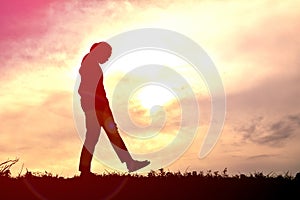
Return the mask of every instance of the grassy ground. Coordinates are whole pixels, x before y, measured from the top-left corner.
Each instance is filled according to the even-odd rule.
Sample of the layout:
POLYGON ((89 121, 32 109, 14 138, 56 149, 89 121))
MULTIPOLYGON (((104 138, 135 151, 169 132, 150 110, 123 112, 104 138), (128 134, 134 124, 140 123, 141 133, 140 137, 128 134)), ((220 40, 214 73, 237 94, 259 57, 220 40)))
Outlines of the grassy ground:
POLYGON ((156 172, 152 171, 146 176, 142 176, 135 174, 103 174, 85 178, 76 176, 69 178, 60 177, 49 173, 33 173, 28 171, 25 175, 14 177, 10 177, 9 167, 4 170, 0 166, 0 199, 256 199, 300 199, 300 172, 294 177, 287 175, 265 175, 262 173, 258 173, 247 175, 242 174, 231 176, 227 176, 227 168, 222 173, 207 171, 206 173, 193 171, 185 173, 177 172, 176 173, 166 172, 162 169, 156 172))

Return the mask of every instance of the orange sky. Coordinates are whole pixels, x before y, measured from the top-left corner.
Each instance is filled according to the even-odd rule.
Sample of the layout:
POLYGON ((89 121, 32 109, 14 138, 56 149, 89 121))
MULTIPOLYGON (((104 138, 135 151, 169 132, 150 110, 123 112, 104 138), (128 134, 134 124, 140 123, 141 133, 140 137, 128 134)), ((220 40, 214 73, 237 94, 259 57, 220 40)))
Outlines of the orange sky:
MULTIPOLYGON (((7 0, 1 4, 0 57, 2 62, 0 69, 0 122, 0 162, 10 158, 20 157, 19 163, 14 167, 13 172, 18 173, 22 165, 32 171, 48 171, 66 176, 72 176, 77 173, 77 169, 81 147, 81 141, 76 129, 72 111, 73 91, 81 60, 92 44, 128 30, 151 27, 169 29, 183 34, 197 42, 209 55, 218 69, 224 85, 227 98, 227 113, 223 132, 215 147, 205 159, 198 159, 198 153, 209 124, 210 104, 207 91, 201 87, 193 87, 198 98, 203 117, 200 119, 199 132, 190 148, 175 162, 166 168, 170 170, 221 170, 227 167, 230 173, 263 171, 267 173, 272 172, 282 173, 287 171, 294 173, 300 171, 299 152, 300 109, 299 105, 300 93, 300 70, 299 66, 300 38, 300 1, 269 1, 265 0, 243 1, 173 1, 90 1, 39 1, 29 0, 25 3, 7 0)), ((122 75, 122 70, 115 69, 106 80, 107 89, 113 87, 122 75)), ((149 115, 136 113, 131 110, 132 117, 138 123, 149 123, 149 115)), ((109 168, 96 161, 93 164, 93 171, 100 173, 109 168)), ((166 109, 171 124, 176 124, 176 110, 166 109)), ((143 109, 142 103, 137 100, 130 104, 132 108, 143 109)), ((129 147, 138 152, 139 147, 130 142, 129 147)), ((167 131, 176 130, 176 125, 168 125, 167 131)), ((191 80, 201 85, 201 80, 191 80)), ((185 76, 190 76, 192 72, 186 72, 185 76)))

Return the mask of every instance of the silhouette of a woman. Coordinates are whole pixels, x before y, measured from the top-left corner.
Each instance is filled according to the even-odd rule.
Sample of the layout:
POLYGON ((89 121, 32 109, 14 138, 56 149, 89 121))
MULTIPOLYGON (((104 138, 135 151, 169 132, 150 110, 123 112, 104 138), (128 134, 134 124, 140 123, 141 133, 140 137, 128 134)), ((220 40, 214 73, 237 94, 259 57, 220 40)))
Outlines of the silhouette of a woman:
POLYGON ((112 51, 112 47, 106 42, 99 42, 101 43, 96 43, 90 48, 90 52, 83 58, 79 72, 81 76, 81 81, 78 92, 81 97, 81 106, 85 114, 86 130, 86 135, 80 158, 79 171, 81 171, 81 175, 86 175, 91 174, 90 169, 94 150, 99 138, 101 127, 104 129, 111 143, 121 162, 125 162, 129 172, 135 171, 143 167, 147 166, 150 162, 146 160, 144 161, 138 161, 133 159, 129 153, 119 133, 111 111, 104 87, 103 82, 103 72, 99 65, 105 63, 111 55, 112 51))

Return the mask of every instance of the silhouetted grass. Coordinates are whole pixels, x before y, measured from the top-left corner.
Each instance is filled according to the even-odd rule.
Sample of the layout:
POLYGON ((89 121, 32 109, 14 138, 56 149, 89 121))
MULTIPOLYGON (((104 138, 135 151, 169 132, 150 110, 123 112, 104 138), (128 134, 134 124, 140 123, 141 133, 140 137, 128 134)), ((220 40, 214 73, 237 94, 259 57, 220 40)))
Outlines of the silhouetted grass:
POLYGON ((172 199, 202 199, 206 198, 213 199, 272 199, 276 198, 289 199, 299 199, 300 185, 300 172, 294 177, 288 174, 280 175, 271 174, 265 175, 261 172, 247 175, 243 174, 228 176, 226 167, 221 173, 217 171, 213 172, 210 170, 204 173, 203 171, 197 172, 167 172, 162 169, 150 172, 145 176, 136 174, 120 173, 98 174, 94 176, 87 178, 76 176, 70 178, 66 178, 46 172, 42 173, 35 173, 28 171, 23 175, 12 177, 8 171, 11 166, 11 161, 4 164, 0 164, 0 180, 1 186, 0 199, 172 199))

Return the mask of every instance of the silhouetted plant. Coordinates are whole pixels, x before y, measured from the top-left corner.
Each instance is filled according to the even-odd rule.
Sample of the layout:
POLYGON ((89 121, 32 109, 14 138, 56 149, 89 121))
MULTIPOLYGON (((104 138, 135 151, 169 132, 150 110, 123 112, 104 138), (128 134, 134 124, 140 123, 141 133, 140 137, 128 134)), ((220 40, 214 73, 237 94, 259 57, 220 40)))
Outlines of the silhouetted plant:
POLYGON ((182 176, 181 172, 179 171, 177 172, 175 172, 174 175, 178 177, 182 176))
POLYGON ((148 177, 155 177, 156 176, 156 172, 153 170, 152 170, 148 173, 148 177))
POLYGON ((260 179, 265 178, 265 177, 262 172, 255 172, 254 175, 254 177, 260 179))
POLYGON ((214 175, 215 177, 219 177, 220 175, 219 176, 219 171, 214 171, 214 175))
POLYGON ((192 174, 192 176, 197 176, 197 172, 195 171, 193 171, 192 174))
POLYGON ((226 168, 222 171, 216 171, 208 170, 207 173, 200 171, 185 172, 183 173, 179 171, 175 172, 166 171, 162 168, 155 171, 153 170, 146 175, 142 175, 130 173, 111 172, 107 171, 104 173, 85 179, 78 176, 71 178, 62 178, 47 171, 41 172, 30 172, 27 168, 25 174, 16 178, 11 177, 9 169, 18 159, 6 161, 0 164, 2 178, 0 175, 1 191, 1 198, 10 197, 6 199, 34 199, 31 192, 40 193, 46 199, 77 199, 107 199, 107 197, 115 198, 111 196, 111 191, 116 197, 116 199, 129 199, 134 197, 134 199, 159 199, 207 199, 245 199, 245 195, 250 199, 276 199, 282 196, 287 199, 298 191, 300 187, 300 172, 294 177, 288 172, 281 175, 276 175, 272 173, 265 175, 261 172, 257 172, 248 174, 241 174, 229 176, 226 168), (90 198, 95 196, 96 198, 90 198), (88 196, 83 195, 88 194, 88 196))
POLYGON ((287 171, 284 176, 285 179, 291 180, 293 178, 289 172, 290 171, 287 171))
POLYGON ((200 171, 198 175, 201 177, 204 177, 204 172, 202 171, 200 171))
MULTIPOLYGON (((239 178, 242 179, 246 179, 248 177, 244 174, 240 174, 239 178)), ((252 174, 251 175, 252 177, 252 174)))
POLYGON ((212 171, 211 170, 207 170, 206 177, 212 177, 212 171))
POLYGON ((173 177, 175 175, 171 172, 167 172, 166 175, 166 177, 173 177))
POLYGON ((10 177, 11 173, 10 168, 20 160, 17 158, 13 160, 8 160, 0 164, 0 176, 3 176, 10 177))
POLYGON ((294 180, 298 182, 300 182, 300 172, 298 172, 295 177, 294 180))
POLYGON ((227 168, 225 168, 222 173, 222 177, 227 178, 228 176, 227 172, 228 172, 227 168))
POLYGON ((165 172, 163 168, 160 168, 159 171, 159 176, 165 176, 165 172))

